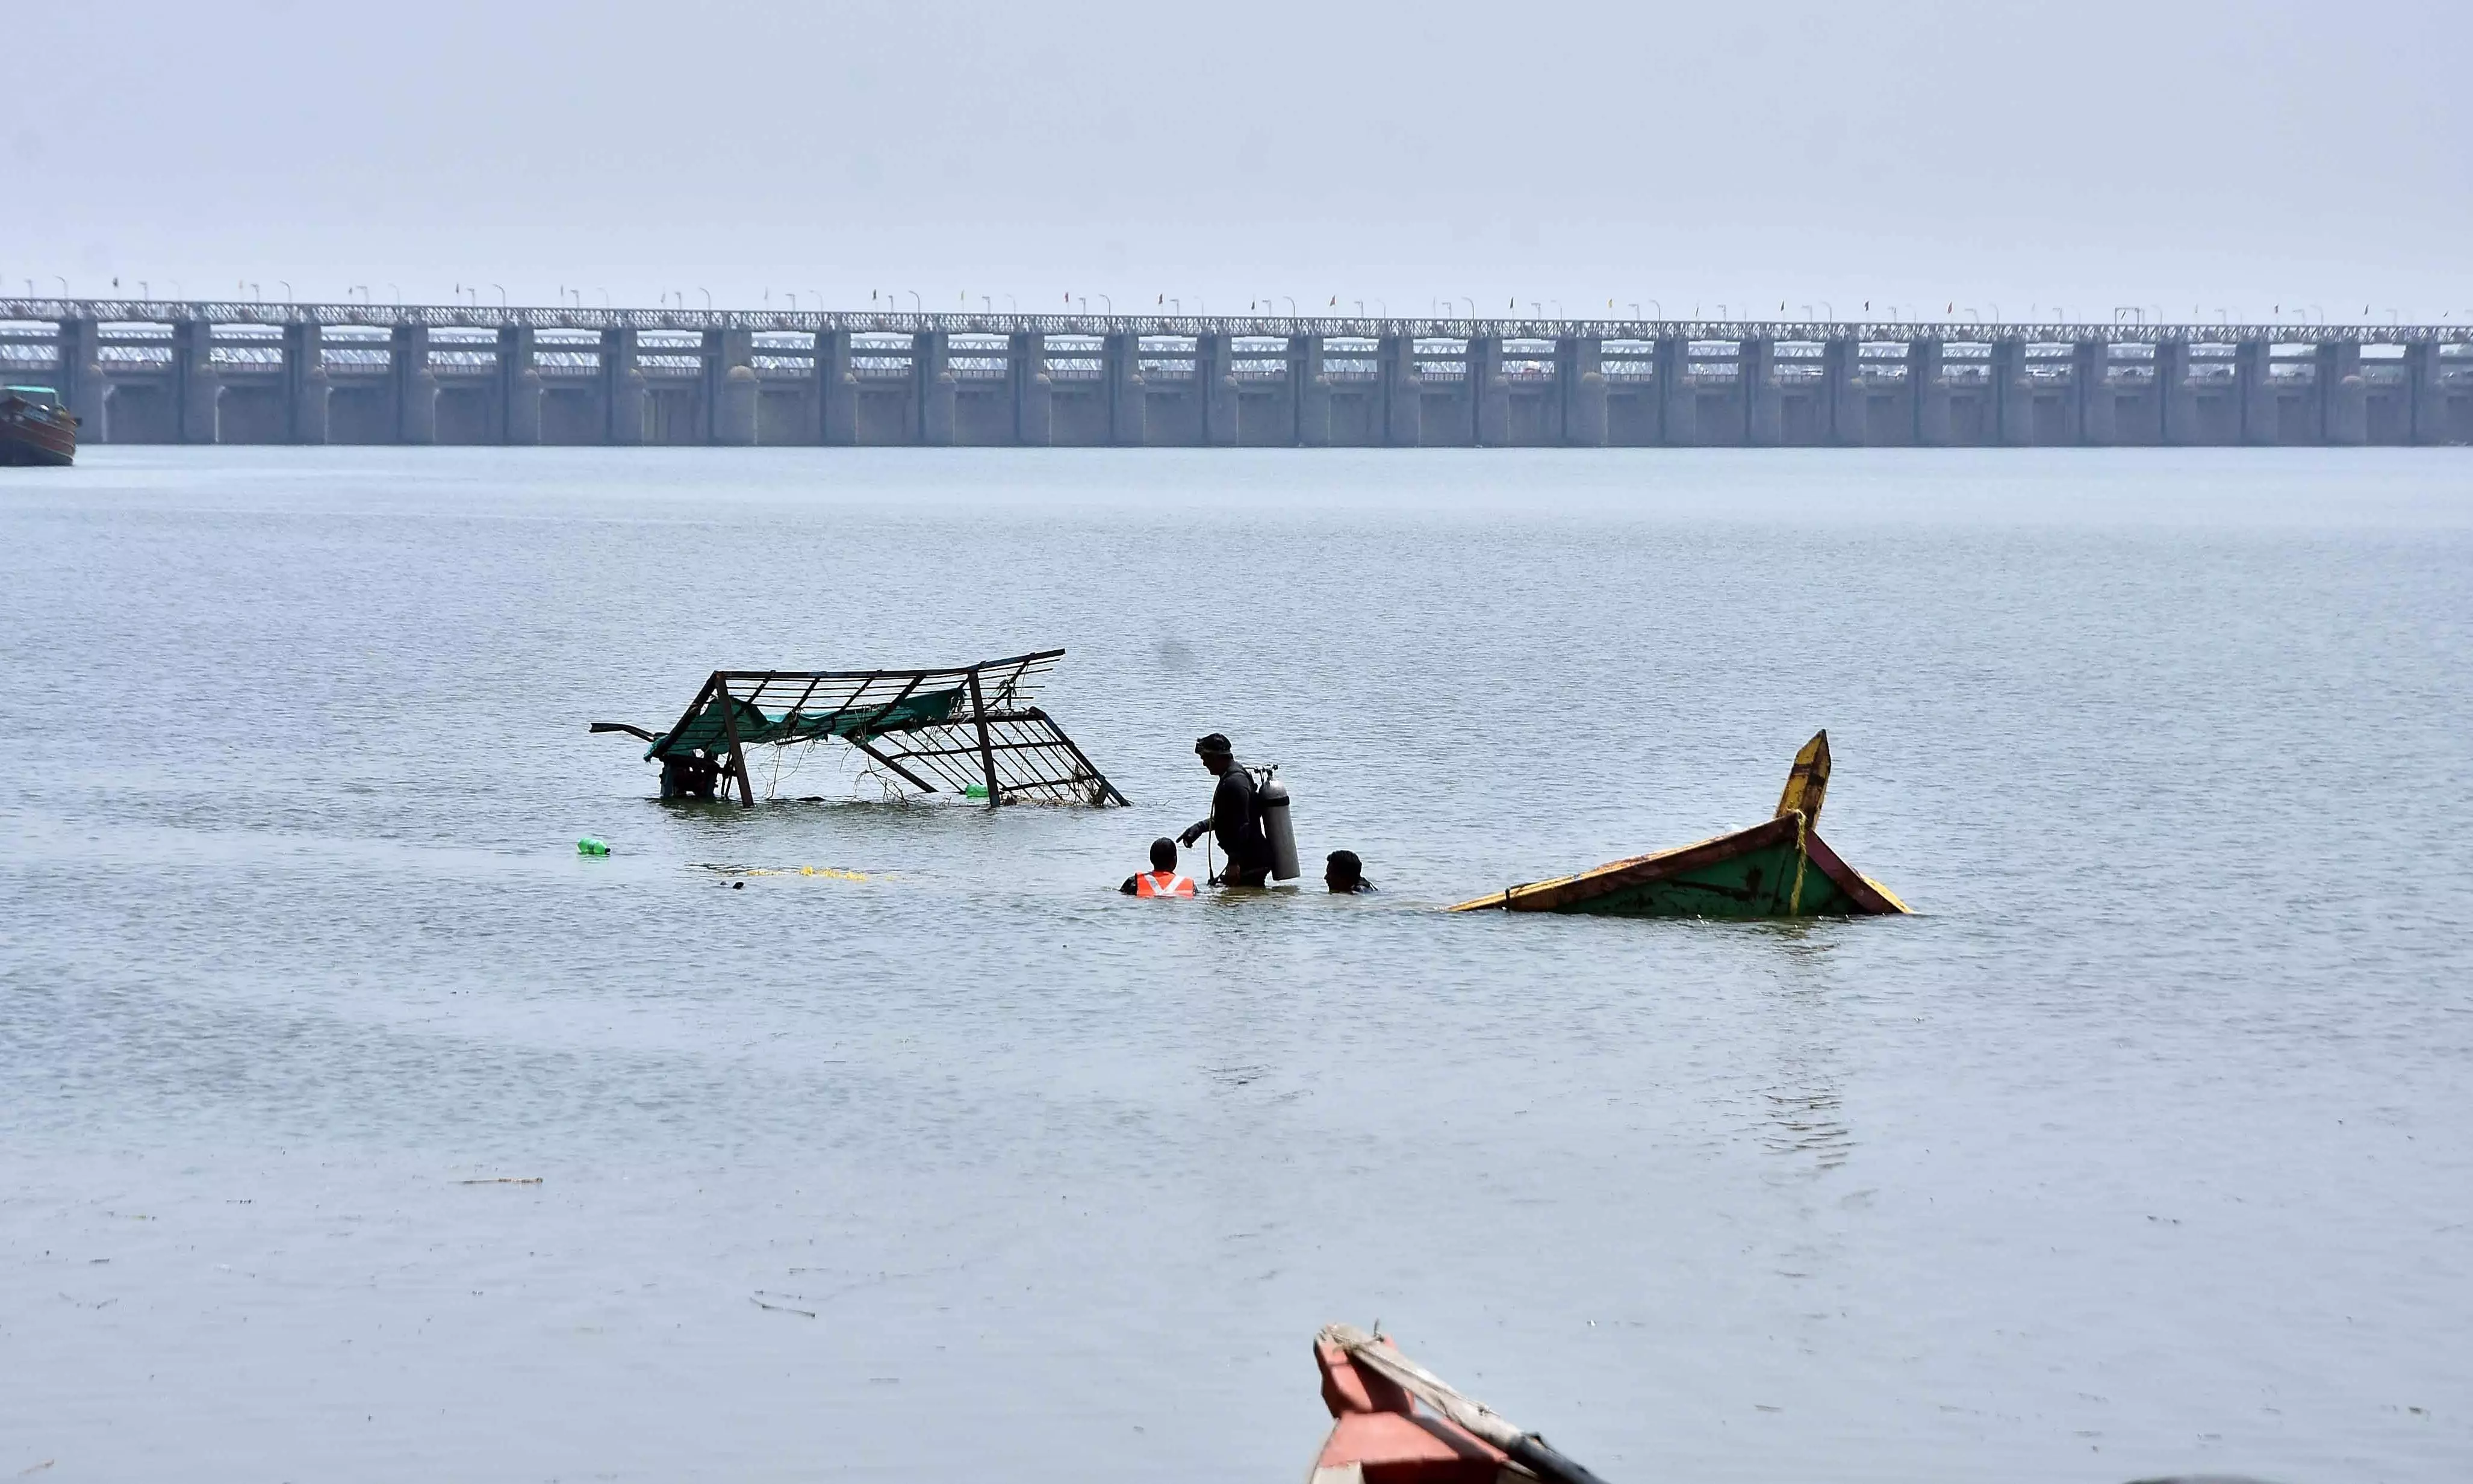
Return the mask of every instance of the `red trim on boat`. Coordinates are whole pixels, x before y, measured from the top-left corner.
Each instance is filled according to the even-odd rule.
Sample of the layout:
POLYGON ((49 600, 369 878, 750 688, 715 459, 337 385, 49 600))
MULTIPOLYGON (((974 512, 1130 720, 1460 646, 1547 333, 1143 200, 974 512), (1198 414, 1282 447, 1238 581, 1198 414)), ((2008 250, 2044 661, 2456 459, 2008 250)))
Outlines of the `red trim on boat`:
POLYGON ((1357 1368, 1344 1350, 1318 1340, 1314 1354, 1321 1373, 1323 1400, 1336 1421, 1315 1462, 1316 1479, 1361 1478, 1365 1484, 1494 1484, 1509 1455, 1442 1417, 1418 1410, 1413 1399, 1394 1381, 1357 1368))

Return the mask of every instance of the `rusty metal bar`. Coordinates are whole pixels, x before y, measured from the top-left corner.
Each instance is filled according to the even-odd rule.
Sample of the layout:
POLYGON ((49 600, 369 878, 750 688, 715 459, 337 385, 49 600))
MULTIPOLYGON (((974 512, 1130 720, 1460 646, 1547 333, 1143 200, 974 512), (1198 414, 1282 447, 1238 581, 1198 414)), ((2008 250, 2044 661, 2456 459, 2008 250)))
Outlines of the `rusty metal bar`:
POLYGON ((1000 802, 1001 786, 996 766, 989 731, 989 720, 984 709, 978 667, 974 666, 969 672, 969 683, 991 808, 996 808, 1000 802))
POLYGON ((752 786, 741 745, 735 718, 735 703, 726 680, 717 671, 712 682, 718 690, 723 711, 724 729, 743 807, 753 807, 752 786))

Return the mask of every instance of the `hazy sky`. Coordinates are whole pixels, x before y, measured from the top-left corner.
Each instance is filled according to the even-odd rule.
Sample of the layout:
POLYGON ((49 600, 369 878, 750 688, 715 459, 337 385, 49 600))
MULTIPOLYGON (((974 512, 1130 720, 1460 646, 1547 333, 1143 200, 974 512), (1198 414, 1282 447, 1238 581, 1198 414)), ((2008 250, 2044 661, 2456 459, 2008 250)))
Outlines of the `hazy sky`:
POLYGON ((0 133, 0 278, 39 287, 228 296, 240 280, 294 295, 445 300, 458 283, 546 303, 564 287, 636 304, 679 289, 689 303, 868 305, 872 290, 933 308, 1154 302, 1239 311, 1255 299, 1426 314, 1437 300, 1687 313, 1943 306, 2108 318, 2117 305, 2255 316, 2315 304, 2330 318, 2473 318, 2473 6, 2464 0, 1738 4, 1060 4, 232 0, 222 4, 68 2, 10 7, 0 133))

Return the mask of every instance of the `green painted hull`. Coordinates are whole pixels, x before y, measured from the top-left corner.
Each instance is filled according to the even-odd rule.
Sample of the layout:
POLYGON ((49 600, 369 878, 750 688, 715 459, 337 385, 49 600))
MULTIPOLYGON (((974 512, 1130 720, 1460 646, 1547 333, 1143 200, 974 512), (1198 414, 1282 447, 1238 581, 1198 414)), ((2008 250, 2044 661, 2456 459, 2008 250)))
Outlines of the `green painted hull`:
POLYGON ((1855 915, 1861 909, 1790 840, 1677 873, 1670 876, 1624 887, 1551 909, 1571 914, 1616 917, 1741 920, 1855 915))
POLYGON ((1610 863, 1569 876, 1524 885, 1455 906, 1452 911, 1501 910, 1634 918, 1692 918, 1739 921, 1906 913, 1907 907, 1884 887, 1853 871, 1810 828, 1801 810, 1794 810, 1750 828, 1678 849, 1610 863))

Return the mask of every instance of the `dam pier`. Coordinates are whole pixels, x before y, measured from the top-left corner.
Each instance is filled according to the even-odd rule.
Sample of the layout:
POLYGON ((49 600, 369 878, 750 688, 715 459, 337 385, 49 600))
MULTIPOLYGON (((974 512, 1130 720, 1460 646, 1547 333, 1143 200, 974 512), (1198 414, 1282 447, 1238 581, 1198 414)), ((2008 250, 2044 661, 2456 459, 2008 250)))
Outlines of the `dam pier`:
POLYGON ((1525 446, 2461 445, 2473 442, 2473 325, 1445 319, 1165 315, 919 314, 315 304, 0 298, 0 382, 53 386, 82 420, 84 443, 790 445, 1525 446))

